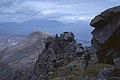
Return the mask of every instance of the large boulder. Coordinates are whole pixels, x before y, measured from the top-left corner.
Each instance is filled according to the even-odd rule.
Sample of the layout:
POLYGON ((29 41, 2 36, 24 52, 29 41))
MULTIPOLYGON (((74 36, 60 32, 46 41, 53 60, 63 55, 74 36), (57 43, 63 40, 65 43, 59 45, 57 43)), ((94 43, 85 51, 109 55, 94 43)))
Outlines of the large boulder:
POLYGON ((98 61, 100 62, 111 63, 109 64, 114 64, 114 59, 118 58, 120 55, 120 45, 119 47, 120 39, 120 6, 116 6, 118 7, 115 7, 108 9, 104 11, 100 14, 98 15, 91 21, 90 25, 95 28, 92 33, 93 37, 92 41, 91 42, 92 46, 91 47, 91 51, 92 53, 96 53, 98 57, 98 61))
POLYGON ((118 7, 114 7, 106 10, 100 14, 98 15, 91 21, 90 25, 95 28, 93 32, 92 33, 92 34, 96 40, 98 40, 99 43, 104 44, 106 42, 108 41, 106 40, 110 40, 109 39, 119 27, 120 25, 120 6, 116 6, 118 7))

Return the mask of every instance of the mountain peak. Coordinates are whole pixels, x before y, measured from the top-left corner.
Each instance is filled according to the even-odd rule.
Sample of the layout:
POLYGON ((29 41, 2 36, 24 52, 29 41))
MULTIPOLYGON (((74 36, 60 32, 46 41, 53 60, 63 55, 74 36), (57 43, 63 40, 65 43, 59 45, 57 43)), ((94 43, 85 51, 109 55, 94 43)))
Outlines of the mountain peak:
POLYGON ((52 35, 50 33, 39 31, 35 31, 33 32, 28 36, 40 35, 44 35, 42 34, 47 35, 52 35))
MULTIPOLYGON (((39 55, 42 51, 44 47, 44 40, 48 37, 52 35, 48 35, 49 33, 38 31, 36 31, 34 32, 29 35, 19 43, 15 45, 5 48, 4 50, 0 52, 0 66, 1 64, 0 69, 0 80, 11 80, 9 79, 4 79, 8 77, 7 76, 13 75, 17 76, 16 73, 19 73, 17 74, 22 73, 18 71, 23 71, 23 73, 31 73, 30 71, 32 70, 37 58, 38 58, 39 55), (2 73, 3 71, 4 73, 4 74, 2 73), (6 68, 7 67, 9 68, 6 68), (10 73, 7 73, 8 72, 10 73)), ((14 78, 14 76, 11 76, 11 78, 14 78)), ((26 79, 28 77, 27 75, 26 79)), ((30 80, 29 78, 28 80, 30 80)))

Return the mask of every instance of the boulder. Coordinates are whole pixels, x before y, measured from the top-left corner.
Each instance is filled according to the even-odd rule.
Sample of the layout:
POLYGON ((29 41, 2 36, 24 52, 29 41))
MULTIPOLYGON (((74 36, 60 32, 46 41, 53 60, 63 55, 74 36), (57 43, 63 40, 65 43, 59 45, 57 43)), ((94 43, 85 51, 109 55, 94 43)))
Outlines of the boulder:
POLYGON ((91 51, 92 53, 96 53, 98 58, 98 62, 108 63, 110 64, 114 64, 114 62, 113 62, 115 58, 115 57, 119 56, 120 54, 120 47, 118 45, 120 42, 120 37, 119 39, 120 35, 120 6, 116 6, 116 7, 111 8, 104 11, 100 14, 95 17, 91 22, 90 25, 95 28, 92 32, 93 38, 91 41, 92 46, 91 47, 91 51), (117 53, 117 56, 116 55, 117 53))

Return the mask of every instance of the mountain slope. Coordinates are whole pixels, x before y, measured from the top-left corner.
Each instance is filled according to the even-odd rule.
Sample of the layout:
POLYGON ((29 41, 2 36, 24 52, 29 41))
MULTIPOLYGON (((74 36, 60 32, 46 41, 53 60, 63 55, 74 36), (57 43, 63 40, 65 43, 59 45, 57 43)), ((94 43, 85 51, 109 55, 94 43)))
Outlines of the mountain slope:
POLYGON ((44 47, 44 43, 43 43, 45 38, 46 38, 51 35, 49 35, 49 34, 41 32, 34 32, 28 36, 22 41, 16 45, 9 47, 5 49, 1 52, 0 53, 0 80, 11 80, 15 79, 15 80, 19 78, 21 79, 22 78, 29 80, 29 78, 33 71, 32 70, 36 60, 39 54, 40 54, 44 47))

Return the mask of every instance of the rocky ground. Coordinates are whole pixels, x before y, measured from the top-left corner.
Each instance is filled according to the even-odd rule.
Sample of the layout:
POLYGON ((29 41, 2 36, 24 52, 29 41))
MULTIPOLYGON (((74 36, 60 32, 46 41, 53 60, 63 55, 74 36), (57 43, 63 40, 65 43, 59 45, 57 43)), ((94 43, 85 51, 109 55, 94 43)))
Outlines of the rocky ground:
MULTIPOLYGON (((97 61, 96 55, 89 52, 90 48, 88 47, 84 47, 79 43, 76 42, 74 38, 75 37, 70 36, 69 31, 68 33, 64 32, 66 33, 60 34, 64 36, 62 36, 55 38, 54 37, 48 38, 46 44, 49 43, 47 47, 45 47, 43 51, 39 56, 36 62, 34 69, 34 74, 33 74, 31 79, 34 80, 96 80, 100 77, 102 76, 101 70, 102 71, 105 67, 108 71, 110 69, 114 71, 115 67, 112 65, 100 63, 96 63, 97 61), (87 68, 84 67, 86 66, 85 59, 84 60, 86 53, 89 54, 91 54, 91 62, 89 59, 89 64, 87 68), (60 46, 59 44, 60 42, 60 46)), ((104 72, 106 72, 105 70, 104 72)))
POLYGON ((91 59, 93 60, 89 61, 89 63, 88 68, 85 68, 85 60, 84 58, 86 53, 89 53, 90 55, 90 47, 83 47, 81 43, 76 42, 76 41, 74 38, 74 34, 70 32, 66 32, 62 34, 59 36, 51 36, 48 34, 40 32, 34 32, 28 36, 21 42, 16 45, 12 46, 7 48, 1 52, 0 53, 0 80, 95 80, 100 77, 104 75, 103 74, 102 72, 105 72, 110 69, 114 71, 115 67, 112 65, 97 63, 96 65, 97 59, 97 58, 96 54, 91 54, 91 59), (103 69, 107 68, 106 69, 106 70, 103 69))

